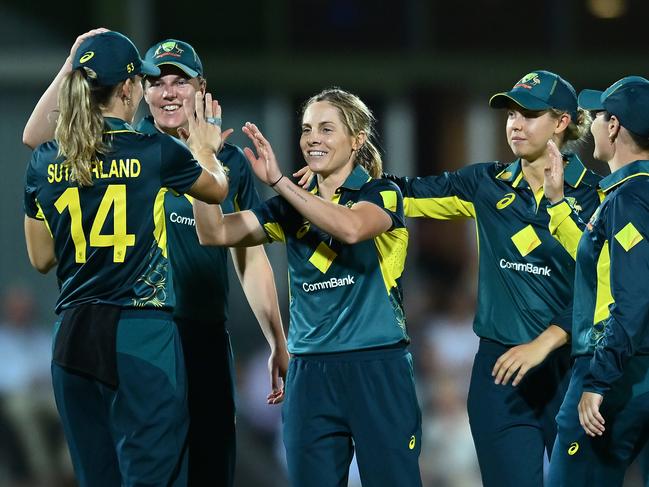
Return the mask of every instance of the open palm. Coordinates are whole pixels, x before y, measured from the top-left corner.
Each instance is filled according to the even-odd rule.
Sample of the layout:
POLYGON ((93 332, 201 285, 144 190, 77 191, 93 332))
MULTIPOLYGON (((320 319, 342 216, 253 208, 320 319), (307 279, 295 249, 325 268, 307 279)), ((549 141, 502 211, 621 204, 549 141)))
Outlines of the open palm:
POLYGON ((257 177, 266 184, 270 184, 278 180, 282 175, 271 145, 254 123, 246 122, 242 129, 245 134, 251 139, 256 150, 254 151, 248 147, 244 148, 244 152, 251 165, 254 172, 257 177))

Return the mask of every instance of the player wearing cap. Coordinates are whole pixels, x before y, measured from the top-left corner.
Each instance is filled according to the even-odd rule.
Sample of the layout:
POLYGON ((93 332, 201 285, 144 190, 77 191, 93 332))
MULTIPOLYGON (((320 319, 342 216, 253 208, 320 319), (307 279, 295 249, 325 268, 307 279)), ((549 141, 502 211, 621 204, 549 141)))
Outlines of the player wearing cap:
MULTIPOLYGON (((526 74, 509 92, 493 95, 490 107, 507 109, 506 135, 516 160, 508 164, 497 162, 473 164, 454 172, 420 178, 393 178, 403 191, 405 216, 441 219, 472 218, 476 220, 479 248, 478 302, 473 331, 480 337, 479 349, 474 362, 468 401, 468 413, 484 486, 542 486, 544 450, 551 453, 556 431, 555 417, 568 384, 569 357, 568 340, 574 266, 574 259, 550 234, 542 187, 549 139, 562 147, 569 141, 579 139, 588 129, 587 113, 578 112, 575 91, 569 83, 554 73, 540 70, 526 74)), ((588 219, 599 203, 596 187, 599 177, 584 167, 576 155, 566 151, 566 193, 575 208, 588 219)), ((576 240, 581 232, 575 223, 564 234, 565 238, 576 240)))
MULTIPOLYGON (((234 370, 232 351, 226 324, 228 317, 228 294, 227 247, 201 247, 196 235, 191 198, 169 192, 165 196, 166 227, 169 235, 170 257, 177 300, 174 315, 180 329, 188 375, 188 397, 190 414, 189 451, 189 485, 204 486, 206 482, 225 487, 233 485, 236 453, 234 370), (218 438, 220 453, 214 456, 214 438, 218 438), (217 399, 214 394, 214 389, 220 391, 217 399)), ((137 125, 138 130, 148 133, 164 132, 177 138, 179 128, 187 129, 188 119, 182 107, 183 100, 193 100, 195 92, 205 92, 207 83, 203 76, 203 68, 200 58, 191 45, 180 40, 168 39, 152 45, 144 58, 160 68, 160 76, 145 78, 145 97, 151 113, 137 125)), ((271 348, 269 367, 271 391, 268 402, 279 403, 283 397, 283 381, 288 364, 288 355, 274 281, 274 277, 263 246, 230 249, 234 265, 245 294, 271 348)), ((225 143, 218 156, 228 174, 229 193, 221 205, 225 213, 253 208, 260 203, 248 162, 239 147, 225 143)))
MULTIPOLYGON (((647 441, 649 428, 649 304, 647 296, 649 285, 649 127, 649 81, 636 75, 619 80, 604 91, 584 90, 579 95, 579 106, 596 113, 591 129, 595 141, 594 157, 607 162, 612 172, 598 183, 606 197, 588 222, 577 247, 572 342, 572 354, 575 359, 569 388, 557 418, 558 433, 549 476, 549 486, 622 486, 626 469, 647 441)), ((554 160, 545 185, 548 198, 558 206, 567 206, 562 189, 562 164, 554 160)), ((557 220, 555 227, 561 232, 561 224, 557 220)))
POLYGON ((167 187, 216 204, 227 196, 227 178, 214 154, 221 142, 220 128, 206 122, 206 117, 220 116, 220 109, 209 94, 198 99, 196 118, 192 117, 192 134, 188 142, 200 165, 185 146, 165 136, 139 134, 130 125, 143 94, 142 75, 159 75, 159 68, 143 60, 129 39, 116 32, 102 30, 80 40, 70 60, 68 72, 59 78, 58 105, 60 113, 56 121, 55 140, 40 145, 34 152, 25 177, 25 233, 30 261, 43 274, 56 267, 61 291, 55 309, 60 316, 55 326, 52 372, 54 393, 79 486, 186 485, 184 455, 188 422, 184 365, 179 335, 170 313, 175 301, 168 268, 165 226, 161 210, 162 196, 167 187))

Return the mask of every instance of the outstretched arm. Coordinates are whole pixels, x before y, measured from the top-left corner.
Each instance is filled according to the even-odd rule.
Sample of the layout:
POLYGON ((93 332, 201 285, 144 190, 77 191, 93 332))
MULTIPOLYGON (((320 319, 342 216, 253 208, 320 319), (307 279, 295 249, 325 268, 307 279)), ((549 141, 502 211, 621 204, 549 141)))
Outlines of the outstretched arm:
POLYGON ((58 116, 58 93, 62 80, 72 69, 72 61, 77 49, 82 42, 88 38, 97 34, 108 31, 108 29, 102 28, 97 28, 89 31, 77 37, 71 49, 68 57, 65 61, 60 70, 49 86, 39 100, 29 118, 24 128, 22 141, 25 145, 32 149, 40 144, 53 138, 58 116))
POLYGON ((284 387, 289 357, 278 301, 273 272, 263 246, 262 245, 248 248, 231 248, 234 266, 249 304, 271 349, 268 365, 270 377, 271 391, 267 397, 268 404, 276 404, 282 402, 284 395, 284 387))
POLYGON ((372 238, 389 230, 393 224, 388 214, 376 205, 366 201, 362 201, 356 204, 351 208, 336 204, 314 195, 295 184, 282 175, 272 148, 259 129, 253 124, 247 122, 242 131, 252 140, 255 147, 256 154, 249 148, 245 148, 244 152, 251 164, 254 172, 260 180, 269 185, 288 202, 301 214, 314 224, 343 243, 352 244, 372 238))

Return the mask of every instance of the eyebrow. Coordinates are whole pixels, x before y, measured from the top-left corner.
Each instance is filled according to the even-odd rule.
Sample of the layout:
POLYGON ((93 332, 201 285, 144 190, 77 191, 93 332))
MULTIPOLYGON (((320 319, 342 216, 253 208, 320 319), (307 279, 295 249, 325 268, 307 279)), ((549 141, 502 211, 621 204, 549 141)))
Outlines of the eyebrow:
MULTIPOLYGON (((327 124, 335 124, 335 122, 331 121, 322 121, 317 124, 320 126, 327 124)), ((303 127, 308 126, 310 127, 312 125, 309 123, 302 123, 302 125, 303 127)))

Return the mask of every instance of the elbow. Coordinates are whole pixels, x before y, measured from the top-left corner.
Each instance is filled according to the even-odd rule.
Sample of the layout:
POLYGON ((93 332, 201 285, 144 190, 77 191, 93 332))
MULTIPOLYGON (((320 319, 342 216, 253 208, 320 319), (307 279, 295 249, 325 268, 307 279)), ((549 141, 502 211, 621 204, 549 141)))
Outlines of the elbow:
POLYGON ((46 260, 30 259, 31 264, 39 273, 43 274, 47 274, 56 264, 56 260, 46 260))
POLYGON ((27 147, 32 150, 38 145, 29 135, 26 130, 25 132, 24 130, 22 137, 22 143, 27 147))
POLYGON ((341 233, 337 238, 343 243, 348 245, 352 245, 360 242, 363 240, 359 232, 351 230, 353 231, 346 231, 341 233))
POLYGON ((221 242, 217 235, 216 235, 211 232, 202 232, 197 230, 197 235, 200 246, 217 246, 221 245, 221 242))

